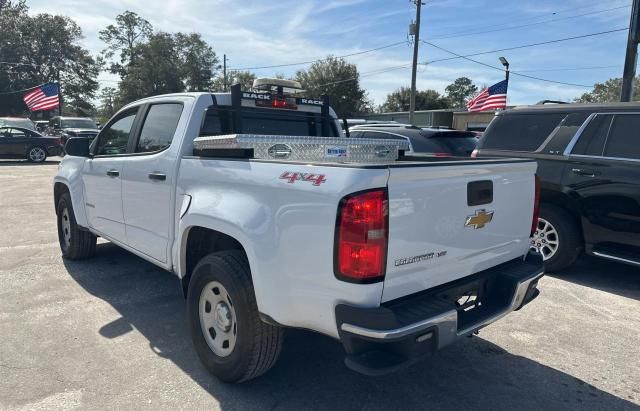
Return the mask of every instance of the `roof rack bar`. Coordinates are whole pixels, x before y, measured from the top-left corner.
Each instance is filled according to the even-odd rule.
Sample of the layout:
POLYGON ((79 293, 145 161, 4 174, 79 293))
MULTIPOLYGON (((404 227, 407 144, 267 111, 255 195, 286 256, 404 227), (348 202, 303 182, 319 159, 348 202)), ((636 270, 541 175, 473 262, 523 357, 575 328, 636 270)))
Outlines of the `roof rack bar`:
POLYGON ((321 132, 322 136, 328 136, 329 130, 330 130, 329 126, 330 116, 329 111, 330 103, 330 99, 327 94, 323 94, 322 99, 323 103, 321 107, 321 132))
POLYGON ((234 133, 242 133, 242 115, 241 111, 242 107, 242 93, 240 84, 235 84, 231 86, 231 89, 232 115, 233 122, 232 127, 234 133))

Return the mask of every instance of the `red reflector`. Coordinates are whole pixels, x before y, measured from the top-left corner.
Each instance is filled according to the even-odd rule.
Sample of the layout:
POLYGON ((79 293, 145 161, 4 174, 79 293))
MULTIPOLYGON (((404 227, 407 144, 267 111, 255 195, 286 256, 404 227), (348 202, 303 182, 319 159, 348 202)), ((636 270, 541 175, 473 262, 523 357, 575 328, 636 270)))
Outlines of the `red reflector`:
POLYGON ((388 225, 388 204, 387 191, 381 189, 348 196, 342 200, 338 212, 336 245, 334 270, 338 278, 347 281, 361 283, 369 283, 379 281, 384 278, 387 249, 388 225))
POLYGON ((537 229, 539 216, 540 191, 540 178, 536 173, 535 178, 535 188, 534 203, 532 223, 531 230, 531 237, 537 229))
POLYGON ((433 153, 435 157, 450 157, 453 156, 449 153, 433 153))

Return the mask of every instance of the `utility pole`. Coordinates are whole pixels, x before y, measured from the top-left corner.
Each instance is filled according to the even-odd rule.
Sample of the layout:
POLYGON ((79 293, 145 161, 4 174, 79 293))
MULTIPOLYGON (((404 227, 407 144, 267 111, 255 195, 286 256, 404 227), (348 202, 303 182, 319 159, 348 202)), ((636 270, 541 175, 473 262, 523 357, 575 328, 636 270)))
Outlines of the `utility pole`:
POLYGON ((634 0, 632 6, 625 61, 621 93, 620 102, 628 102, 632 100, 633 92, 633 81, 636 73, 637 57, 637 48, 640 41, 640 0, 634 0))
POLYGON ((422 0, 414 0, 416 5, 416 18, 415 25, 413 30, 414 42, 411 85, 410 98, 409 121, 410 125, 414 125, 415 115, 415 106, 416 84, 416 80, 418 57, 419 45, 420 23, 421 10, 422 0))
POLYGON ((223 91, 227 92, 227 64, 226 66, 227 58, 225 53, 223 56, 223 91))

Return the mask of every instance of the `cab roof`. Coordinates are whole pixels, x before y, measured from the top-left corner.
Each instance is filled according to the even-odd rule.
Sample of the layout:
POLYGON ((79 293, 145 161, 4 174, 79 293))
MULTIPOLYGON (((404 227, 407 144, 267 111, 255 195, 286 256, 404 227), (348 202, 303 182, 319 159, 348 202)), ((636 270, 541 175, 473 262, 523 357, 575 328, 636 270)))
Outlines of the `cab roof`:
POLYGON ((542 105, 518 106, 508 110, 498 112, 497 115, 523 114, 547 112, 552 113, 561 113, 579 111, 613 111, 618 110, 622 111, 633 110, 640 110, 640 102, 615 102, 613 103, 586 103, 554 104, 542 105))

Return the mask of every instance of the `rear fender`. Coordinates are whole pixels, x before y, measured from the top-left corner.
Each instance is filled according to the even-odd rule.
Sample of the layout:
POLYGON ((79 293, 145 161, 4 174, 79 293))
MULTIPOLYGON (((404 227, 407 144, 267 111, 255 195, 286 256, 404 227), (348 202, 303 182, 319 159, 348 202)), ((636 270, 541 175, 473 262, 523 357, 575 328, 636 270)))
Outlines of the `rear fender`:
MULTIPOLYGON (((86 214, 84 196, 84 187, 82 179, 82 172, 85 162, 85 158, 75 157, 65 157, 60 164, 58 172, 54 179, 54 188, 56 184, 62 184, 69 193, 71 198, 74 214, 77 224, 83 227, 89 227, 86 214)), ((57 203, 53 206, 57 208, 57 203)))

